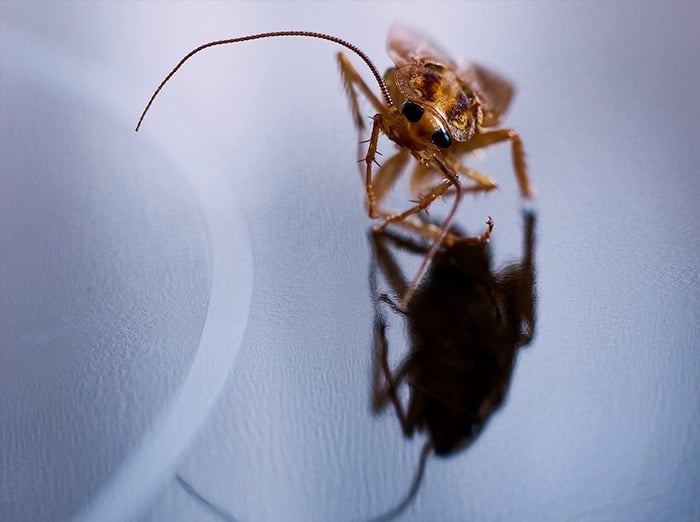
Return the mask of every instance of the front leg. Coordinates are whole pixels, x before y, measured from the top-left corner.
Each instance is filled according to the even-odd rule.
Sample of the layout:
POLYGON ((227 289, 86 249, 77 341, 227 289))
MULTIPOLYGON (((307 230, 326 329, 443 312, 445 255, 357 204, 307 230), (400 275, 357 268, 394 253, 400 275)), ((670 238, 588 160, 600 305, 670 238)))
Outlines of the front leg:
POLYGON ((453 180, 448 178, 432 188, 429 193, 421 197, 414 206, 403 212, 398 214, 391 215, 385 218, 384 222, 373 229, 377 232, 383 232, 388 225, 393 223, 402 222, 410 216, 428 208, 434 200, 443 194, 447 189, 453 185, 453 180))
POLYGON ((370 218, 384 217, 387 213, 380 210, 379 205, 384 196, 393 185, 406 162, 406 155, 401 151, 383 168, 378 172, 375 180, 373 181, 372 164, 376 162, 377 149, 379 134, 382 130, 382 115, 386 114, 388 109, 375 95, 343 53, 338 53, 338 59, 341 75, 350 103, 353 116, 358 132, 363 133, 365 129, 365 120, 360 111, 360 93, 368 100, 377 113, 373 118, 372 130, 365 158, 365 185, 367 197, 368 214, 370 218), (377 186, 375 191, 375 182, 377 186))
POLYGON ((379 135, 381 128, 381 114, 376 114, 373 119, 373 126, 368 148, 365 158, 365 184, 367 199, 368 215, 372 220, 380 216, 378 209, 377 198, 374 191, 372 176, 372 166, 376 159, 377 148, 379 135))

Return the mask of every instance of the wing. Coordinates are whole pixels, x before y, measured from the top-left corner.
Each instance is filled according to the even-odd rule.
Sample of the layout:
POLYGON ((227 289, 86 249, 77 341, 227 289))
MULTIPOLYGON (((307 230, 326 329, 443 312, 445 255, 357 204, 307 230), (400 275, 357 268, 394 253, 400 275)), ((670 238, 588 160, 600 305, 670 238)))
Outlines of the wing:
POLYGON ((390 57, 398 67, 406 65, 411 65, 427 63, 433 63, 437 65, 441 65, 451 69, 456 69, 456 63, 438 46, 432 42, 424 35, 414 30, 401 25, 396 24, 390 29, 387 41, 387 50, 390 57))
POLYGON ((461 61, 456 70, 459 80, 464 83, 466 87, 477 95, 481 101, 484 115, 483 126, 490 127, 499 124, 508 109, 514 93, 514 88, 511 82, 499 74, 487 68, 472 62, 461 61))

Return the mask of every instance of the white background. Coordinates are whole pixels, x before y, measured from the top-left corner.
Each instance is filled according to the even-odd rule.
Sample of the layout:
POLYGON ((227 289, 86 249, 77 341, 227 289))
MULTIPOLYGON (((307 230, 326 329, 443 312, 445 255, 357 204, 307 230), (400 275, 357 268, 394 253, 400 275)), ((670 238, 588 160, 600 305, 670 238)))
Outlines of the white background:
MULTIPOLYGON (((368 395, 373 308, 368 291, 368 226, 356 164, 357 139, 339 77, 333 44, 303 39, 269 40, 210 50, 188 63, 165 89, 137 135, 132 127, 155 86, 184 53, 207 41, 270 30, 301 29, 331 33, 359 45, 382 70, 390 65, 383 46, 390 26, 396 19, 426 32, 457 57, 471 57, 511 77, 519 90, 506 122, 522 134, 537 194, 538 323, 536 340, 519 358, 507 403, 472 447, 448 460, 431 459, 415 502, 403 514, 406 520, 696 520, 700 517, 698 356, 700 340, 697 142, 699 69, 696 4, 414 3, 4 3, 0 18, 0 122, 1 503, 2 520, 216 520, 220 518, 177 484, 178 473, 204 497, 239 520, 364 520, 392 508, 407 490, 423 443, 420 435, 405 441, 394 415, 371 416, 368 395)), ((520 255, 520 205, 506 146, 494 148, 477 168, 501 181, 500 191, 464 204, 457 221, 472 232, 490 215, 497 221, 492 244, 496 265, 520 255)), ((400 330, 391 332, 391 346, 405 344, 400 330)))

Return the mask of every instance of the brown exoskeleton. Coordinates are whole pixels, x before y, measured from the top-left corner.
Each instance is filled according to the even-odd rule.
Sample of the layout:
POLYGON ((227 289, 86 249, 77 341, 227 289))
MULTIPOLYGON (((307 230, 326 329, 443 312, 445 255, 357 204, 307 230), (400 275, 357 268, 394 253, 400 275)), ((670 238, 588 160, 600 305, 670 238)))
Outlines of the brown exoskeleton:
POLYGON ((315 38, 333 42, 350 50, 361 58, 370 70, 381 91, 381 98, 375 95, 343 53, 338 55, 342 76, 348 93, 355 122, 360 132, 366 130, 358 101, 360 93, 370 102, 376 112, 364 160, 364 178, 369 218, 382 220, 375 230, 382 231, 390 224, 398 224, 431 239, 433 243, 404 297, 406 303, 442 242, 488 242, 493 224, 490 218, 484 235, 459 238, 448 231, 464 192, 490 191, 497 186, 496 181, 461 164, 458 159, 465 154, 500 142, 511 141, 514 168, 522 196, 530 197, 532 193, 525 162, 522 142, 516 130, 497 128, 510 103, 513 92, 511 84, 499 75, 481 66, 468 62, 456 63, 425 38, 402 27, 395 27, 390 33, 386 47, 396 67, 389 69, 383 79, 370 59, 357 47, 337 37, 320 33, 301 31, 285 31, 264 33, 206 43, 188 53, 172 70, 156 89, 138 121, 137 131, 157 95, 179 68, 192 56, 210 47, 272 37, 293 36, 315 38), (423 192, 411 207, 401 212, 392 212, 382 206, 383 199, 406 165, 411 154, 417 161, 412 178, 412 187, 423 192), (452 208, 440 228, 417 217, 420 212, 428 209, 434 200, 449 193, 455 194, 452 208), (380 132, 399 146, 399 151, 374 173, 373 169, 380 132), (470 183, 462 187, 460 175, 468 179, 470 183))
POLYGON ((422 255, 430 246, 389 233, 370 236, 373 247, 373 269, 370 273, 370 284, 375 302, 374 347, 372 390, 374 411, 378 412, 392 404, 405 436, 410 437, 417 431, 424 431, 427 439, 416 476, 408 496, 392 513, 404 508, 416 493, 429 450, 440 456, 448 456, 465 448, 476 439, 491 416, 502 404, 508 390, 518 349, 530 343, 534 335, 535 321, 534 215, 527 213, 524 220, 524 251, 519 262, 498 271, 492 269, 488 245, 459 242, 440 248, 410 302, 403 307, 379 290, 376 266, 394 295, 402 296, 408 284, 392 252, 398 250, 422 255), (387 318, 383 311, 388 308, 405 320, 410 345, 406 356, 395 371, 390 368, 388 357, 387 318), (403 384, 408 388, 406 407, 402 402, 398 392, 403 384))

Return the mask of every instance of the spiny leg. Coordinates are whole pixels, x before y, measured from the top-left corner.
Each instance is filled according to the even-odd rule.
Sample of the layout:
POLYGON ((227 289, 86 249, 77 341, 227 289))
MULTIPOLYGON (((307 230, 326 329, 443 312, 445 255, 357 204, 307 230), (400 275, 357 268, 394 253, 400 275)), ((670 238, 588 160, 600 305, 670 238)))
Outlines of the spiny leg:
POLYGON ((505 141, 510 141, 513 166, 522 196, 529 198, 533 196, 534 192, 528 175, 523 144, 519 134, 514 129, 499 129, 490 131, 480 132, 474 135, 470 141, 464 143, 465 151, 478 149, 490 146, 505 141))
MULTIPOLYGON (((463 174, 475 182, 473 184, 459 187, 461 193, 490 191, 497 187, 497 183, 492 179, 478 172, 463 165, 456 160, 449 157, 442 157, 446 166, 456 172, 463 174)), ((397 224, 407 229, 420 234, 435 241, 442 233, 443 228, 412 216, 408 216, 397 224)), ((418 162, 412 173, 411 180, 411 190, 417 193, 420 189, 425 179, 432 175, 437 175, 440 171, 432 165, 425 165, 418 162)), ((450 232, 446 234, 444 242, 449 245, 459 242, 484 243, 488 241, 493 227, 493 222, 489 216, 487 223, 487 229, 483 234, 475 236, 459 236, 450 232)), ((453 195, 457 186, 453 185, 442 195, 453 195)))
POLYGON ((408 217, 421 211, 428 208, 434 200, 443 194, 448 188, 455 183, 452 179, 446 178, 439 184, 433 187, 427 195, 421 197, 414 206, 403 212, 386 217, 382 224, 374 228, 375 231, 380 232, 384 230, 389 224, 400 222, 404 220, 408 217))
MULTIPOLYGON (((389 221, 393 216, 379 207, 380 203, 403 169, 408 158, 408 150, 401 149, 389 159, 388 164, 381 166, 379 172, 373 177, 372 166, 376 162, 377 148, 380 131, 383 131, 382 114, 376 114, 373 118, 372 131, 364 161, 365 165, 365 185, 367 197, 367 204, 368 214, 371 219, 382 218, 389 221), (379 183, 379 189, 375 190, 374 182, 379 183)), ((385 222, 381 227, 382 231, 389 223, 385 222)))
MULTIPOLYGON (((381 232, 385 230, 388 225, 394 223, 434 240, 441 236, 443 228, 413 217, 413 215, 429 207, 436 198, 450 190, 454 190, 454 186, 452 180, 446 179, 432 189, 430 193, 420 199, 415 206, 401 213, 388 216, 382 224, 373 228, 377 232, 381 232)), ((493 225, 491 218, 487 221, 488 229, 483 235, 466 237, 458 236, 448 232, 445 236, 451 238, 449 241, 451 244, 462 241, 483 243, 488 241, 493 225)), ((486 188, 478 184, 466 187, 459 186, 460 192, 477 192, 491 189, 491 187, 486 188)))
POLYGON ((368 214, 371 220, 381 216, 377 209, 377 199, 372 182, 372 165, 375 161, 375 157, 377 152, 377 147, 379 135, 381 128, 381 114, 378 114, 373 117, 373 124, 371 136, 369 142, 368 149, 365 158, 366 169, 365 174, 365 184, 367 199, 368 214))
MULTIPOLYGON (((377 204, 376 211, 379 217, 390 218, 391 214, 381 208, 381 203, 403 170, 410 157, 410 152, 405 148, 400 148, 396 154, 383 163, 380 169, 373 177, 372 185, 377 204)), ((413 216, 408 215, 398 223, 405 228, 433 240, 437 239, 441 232, 441 227, 413 216)), ((411 182, 411 190, 417 193, 419 184, 416 180, 424 177, 431 172, 437 174, 437 170, 430 166, 426 166, 417 161, 413 172, 411 182)), ((495 181, 492 186, 485 183, 462 187, 462 192, 472 192, 489 190, 495 186, 495 181)), ((455 189, 452 185, 443 195, 448 194, 455 189)))
MULTIPOLYGON (((382 215, 378 208, 378 203, 393 183, 393 179, 400 173, 401 168, 398 164, 395 171, 390 167, 387 173, 380 177, 381 172, 377 174, 377 181, 387 178, 387 187, 381 186, 377 194, 374 188, 372 177, 372 165, 375 161, 375 157, 378 153, 377 148, 379 133, 381 129, 381 115, 385 113, 387 109, 380 100, 374 94, 344 54, 338 53, 338 60, 342 77, 350 102, 354 120, 359 132, 363 132, 365 128, 365 120, 360 111, 359 104, 359 93, 363 94, 377 112, 373 119, 372 131, 365 157, 366 168, 365 173, 365 184, 367 196, 367 204, 369 217, 373 219, 382 215)), ((397 161, 403 159, 399 157, 397 161)))

